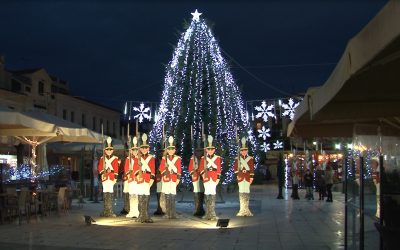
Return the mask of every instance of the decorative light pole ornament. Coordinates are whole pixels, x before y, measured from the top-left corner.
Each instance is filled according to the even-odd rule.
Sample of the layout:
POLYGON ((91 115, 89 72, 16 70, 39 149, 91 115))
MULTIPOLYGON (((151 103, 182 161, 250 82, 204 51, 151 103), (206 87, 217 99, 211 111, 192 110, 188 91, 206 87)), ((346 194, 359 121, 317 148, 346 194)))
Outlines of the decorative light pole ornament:
POLYGON ((289 116, 292 121, 293 119, 295 114, 295 110, 298 105, 300 104, 299 102, 295 103, 291 97, 288 102, 288 104, 282 104, 282 108, 283 107, 285 111, 282 114, 282 116, 289 116))
POLYGON ((139 123, 142 123, 144 118, 148 120, 150 120, 151 119, 150 110, 151 112, 150 107, 146 107, 145 108, 144 103, 140 103, 139 107, 133 107, 133 110, 137 112, 137 113, 134 117, 134 118, 139 120, 139 123))
POLYGON ((262 101, 262 102, 261 106, 257 106, 253 108, 257 111, 258 111, 256 118, 258 118, 262 117, 264 122, 266 122, 268 121, 268 117, 275 118, 276 118, 275 114, 273 113, 272 112, 274 108, 274 105, 272 104, 268 106, 267 105, 265 101, 262 101))

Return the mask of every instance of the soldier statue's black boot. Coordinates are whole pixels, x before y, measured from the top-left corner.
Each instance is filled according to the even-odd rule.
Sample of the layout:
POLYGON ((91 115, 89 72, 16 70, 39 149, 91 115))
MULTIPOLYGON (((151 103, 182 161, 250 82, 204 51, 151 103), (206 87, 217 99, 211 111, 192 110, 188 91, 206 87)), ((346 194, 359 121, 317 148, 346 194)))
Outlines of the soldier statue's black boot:
POLYGON ((206 207, 205 215, 202 218, 206 220, 210 220, 211 217, 210 216, 211 200, 211 195, 205 195, 205 199, 206 207))
POLYGON ((153 221, 149 216, 149 212, 148 214, 149 209, 149 205, 150 195, 145 195, 144 198, 145 203, 144 204, 144 221, 142 222, 147 223, 153 223, 153 221))
POLYGON ((158 192, 157 195, 157 209, 154 213, 154 215, 164 215, 164 211, 163 213, 160 203, 161 196, 161 192, 158 192))
POLYGON ((195 195, 194 200, 195 198, 195 211, 194 216, 198 216, 200 217, 204 216, 205 212, 203 207, 204 199, 204 192, 199 192, 201 193, 194 193, 195 195))
POLYGON ((170 201, 171 203, 170 195, 168 194, 166 194, 164 195, 165 199, 165 204, 166 210, 164 215, 163 218, 169 219, 170 217, 170 201))
POLYGON ((195 216, 199 216, 198 211, 199 195, 198 193, 194 193, 194 208, 195 210, 193 214, 195 216))
POLYGON ((141 222, 145 220, 143 220, 144 210, 143 212, 144 203, 143 199, 144 195, 138 195, 138 205, 139 215, 135 220, 135 222, 141 222))
POLYGON ((130 209, 129 198, 129 193, 123 193, 124 202, 124 206, 120 213, 120 215, 126 215, 128 214, 130 209))
POLYGON ((112 208, 112 193, 104 193, 104 209, 102 214, 100 215, 103 217, 114 217, 117 216, 113 213, 112 208))
POLYGON ((210 195, 210 220, 214 221, 218 219, 216 215, 215 209, 216 199, 216 195, 210 195))
POLYGON ((177 219, 176 210, 176 195, 170 195, 170 219, 177 219))
POLYGON ((199 198, 199 202, 198 207, 199 205, 198 212, 199 216, 203 216, 205 213, 205 211, 203 207, 204 199, 204 192, 200 192, 199 194, 198 192, 199 198))

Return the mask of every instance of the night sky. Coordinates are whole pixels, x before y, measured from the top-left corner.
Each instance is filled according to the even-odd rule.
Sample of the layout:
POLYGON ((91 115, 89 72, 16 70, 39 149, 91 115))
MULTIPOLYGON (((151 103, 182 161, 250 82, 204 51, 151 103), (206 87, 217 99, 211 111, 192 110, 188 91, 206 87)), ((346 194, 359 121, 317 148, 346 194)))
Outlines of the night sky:
POLYGON ((234 1, 103 1, 50 1, 0 1, 0 53, 6 57, 6 68, 10 70, 43 67, 51 74, 69 82, 72 94, 121 110, 125 100, 159 102, 161 95, 165 66, 172 57, 173 48, 178 42, 178 36, 184 29, 184 21, 191 22, 191 13, 197 8, 204 18, 213 23, 213 32, 232 67, 232 72, 238 84, 242 89, 245 100, 250 100, 281 97, 302 93, 310 86, 322 85, 326 80, 340 58, 349 39, 359 32, 379 11, 387 1, 376 0, 352 1, 327 0, 313 1, 256 1, 252 0, 234 1), (238 66, 238 62, 245 70, 238 66), (274 90, 270 85, 279 90, 274 90))

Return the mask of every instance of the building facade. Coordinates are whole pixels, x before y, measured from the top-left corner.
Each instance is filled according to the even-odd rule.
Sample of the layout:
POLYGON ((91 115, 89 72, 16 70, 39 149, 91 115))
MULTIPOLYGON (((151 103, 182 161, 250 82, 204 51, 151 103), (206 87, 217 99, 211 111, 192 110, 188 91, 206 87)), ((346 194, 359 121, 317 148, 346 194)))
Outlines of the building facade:
POLYGON ((33 110, 42 111, 80 125, 87 128, 100 133, 102 132, 102 123, 104 134, 117 138, 121 138, 120 129, 120 119, 121 115, 119 111, 87 100, 70 95, 68 82, 51 75, 43 68, 30 69, 14 71, 5 70, 5 60, 3 56, 0 56, 0 105, 5 106, 18 111, 29 111, 33 110))

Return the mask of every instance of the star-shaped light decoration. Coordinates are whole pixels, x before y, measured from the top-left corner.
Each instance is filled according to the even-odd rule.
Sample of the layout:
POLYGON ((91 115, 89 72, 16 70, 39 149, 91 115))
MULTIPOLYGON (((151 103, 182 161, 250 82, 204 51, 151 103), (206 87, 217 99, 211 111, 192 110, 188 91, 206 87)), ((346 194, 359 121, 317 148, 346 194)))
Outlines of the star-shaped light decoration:
POLYGON ((194 13, 191 13, 193 17, 194 22, 195 21, 199 21, 201 19, 199 19, 201 14, 203 13, 199 13, 197 10, 197 8, 194 13))

